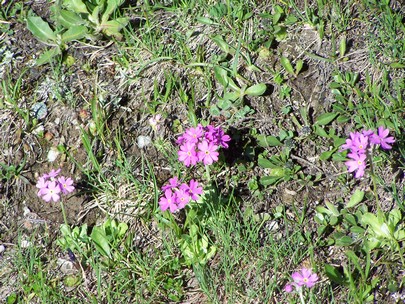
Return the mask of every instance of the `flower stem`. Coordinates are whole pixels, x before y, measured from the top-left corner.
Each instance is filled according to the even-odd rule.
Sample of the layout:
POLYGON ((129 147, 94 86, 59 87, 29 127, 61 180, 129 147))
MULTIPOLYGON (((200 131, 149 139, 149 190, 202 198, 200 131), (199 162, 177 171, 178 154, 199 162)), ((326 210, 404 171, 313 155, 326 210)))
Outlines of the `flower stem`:
POLYGON ((60 202, 62 213, 65 225, 69 226, 68 225, 68 224, 65 210, 63 202, 63 201, 61 198, 60 202))
POLYGON ((305 301, 303 295, 303 289, 302 288, 298 288, 298 292, 300 297, 301 304, 305 304, 305 301))

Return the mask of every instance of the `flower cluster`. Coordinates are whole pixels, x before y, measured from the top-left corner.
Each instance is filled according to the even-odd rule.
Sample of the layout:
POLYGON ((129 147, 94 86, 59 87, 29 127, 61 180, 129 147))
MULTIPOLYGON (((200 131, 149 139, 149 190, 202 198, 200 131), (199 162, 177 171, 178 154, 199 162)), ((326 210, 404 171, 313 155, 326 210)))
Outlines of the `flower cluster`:
POLYGON ((345 162, 349 172, 353 172, 356 171, 355 178, 361 178, 364 174, 366 166, 367 150, 373 146, 378 145, 382 148, 387 150, 392 148, 391 144, 395 142, 394 137, 388 137, 389 130, 380 125, 376 133, 371 130, 365 130, 361 132, 354 132, 350 133, 350 138, 347 139, 345 144, 341 145, 341 150, 350 150, 347 156, 351 159, 345 162))
POLYGON ((198 200, 199 196, 198 195, 202 193, 202 187, 199 187, 198 181, 190 180, 189 184, 180 182, 177 177, 172 177, 174 178, 169 179, 169 183, 163 186, 162 189, 164 191, 165 195, 161 197, 159 201, 160 209, 163 211, 169 209, 172 213, 183 208, 192 200, 198 200))
POLYGON ((203 162, 205 165, 209 165, 217 161, 219 153, 218 152, 219 147, 228 148, 228 143, 230 140, 230 136, 225 134, 221 127, 215 127, 211 125, 204 127, 200 124, 196 127, 187 129, 177 140, 176 143, 180 145, 180 149, 178 152, 178 157, 179 161, 183 162, 185 166, 195 165, 199 162, 203 162))
POLYGON ((298 289, 302 289, 300 288, 304 286, 311 288, 317 283, 319 279, 317 274, 312 272, 312 270, 306 268, 302 268, 299 272, 294 272, 292 275, 293 282, 289 283, 285 285, 284 290, 289 293, 293 291, 294 287, 298 289))
POLYGON ((63 176, 58 176, 61 170, 61 169, 56 170, 52 169, 48 174, 45 174, 38 179, 36 186, 39 190, 37 195, 43 199, 47 202, 53 201, 56 202, 60 199, 60 194, 67 194, 74 191, 75 187, 73 185, 73 181, 71 178, 67 178, 63 176))

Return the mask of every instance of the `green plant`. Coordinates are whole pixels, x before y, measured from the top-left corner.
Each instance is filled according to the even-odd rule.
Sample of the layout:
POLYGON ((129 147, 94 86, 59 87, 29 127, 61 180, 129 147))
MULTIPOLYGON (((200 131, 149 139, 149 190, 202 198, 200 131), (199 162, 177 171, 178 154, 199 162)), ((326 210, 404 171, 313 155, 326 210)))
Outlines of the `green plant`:
POLYGON ((51 47, 46 51, 37 59, 36 64, 41 65, 50 62, 56 56, 63 56, 68 47, 68 43, 77 40, 95 37, 101 33, 107 36, 112 36, 118 39, 122 37, 120 30, 127 24, 128 20, 125 16, 111 19, 112 14, 122 5, 123 0, 89 0, 84 2, 80 0, 71 1, 67 0, 62 1, 58 0, 52 7, 53 17, 55 24, 53 30, 48 22, 37 16, 31 16, 27 17, 27 27, 38 40, 51 47))

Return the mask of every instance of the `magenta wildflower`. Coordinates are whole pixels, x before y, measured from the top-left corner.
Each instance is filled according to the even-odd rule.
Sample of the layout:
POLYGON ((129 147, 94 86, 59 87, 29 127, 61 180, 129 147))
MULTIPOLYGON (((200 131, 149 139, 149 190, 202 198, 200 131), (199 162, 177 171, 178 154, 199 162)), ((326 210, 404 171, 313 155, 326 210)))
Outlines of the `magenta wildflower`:
POLYGON ((318 277, 316 273, 312 273, 311 269, 303 268, 299 272, 295 272, 292 274, 292 278, 297 285, 300 286, 305 286, 309 288, 313 287, 317 282, 318 281, 318 277))
POLYGON ((372 136, 371 134, 370 141, 374 144, 382 146, 380 147, 387 150, 392 149, 392 146, 389 144, 395 143, 395 141, 394 137, 387 137, 389 134, 389 129, 386 129, 382 126, 381 125, 378 129, 377 134, 374 133, 372 136))
POLYGON ((191 165, 195 165, 199 159, 195 150, 195 146, 194 144, 190 142, 186 142, 180 147, 180 151, 178 151, 178 157, 179 161, 183 162, 185 166, 189 167, 191 165))
POLYGON ((37 183, 36 186, 39 190, 37 193, 37 194, 40 198, 44 193, 45 188, 46 189, 48 185, 48 181, 43 176, 39 178, 37 183))
POLYGON ((75 188, 73 185, 73 180, 70 178, 66 178, 63 176, 62 176, 58 178, 58 182, 61 190, 63 194, 67 194, 72 192, 76 189, 75 188))
POLYGON ((61 170, 60 168, 57 170, 52 169, 51 172, 47 173, 49 174, 44 174, 43 177, 46 178, 53 178, 57 177, 61 170))
POLYGON ((170 189, 177 188, 180 184, 180 183, 177 176, 174 177, 169 179, 169 184, 165 185, 161 188, 164 191, 168 190, 166 189, 170 189))
POLYGON ((196 144, 203 135, 203 129, 200 125, 194 128, 189 128, 183 135, 185 140, 190 143, 196 144))
POLYGON ((198 159, 204 163, 204 165, 209 165, 218 160, 218 155, 220 154, 216 151, 218 148, 218 146, 213 144, 213 143, 206 141, 208 140, 203 140, 202 142, 198 144, 198 150, 199 148, 198 155, 198 159))
POLYGON ((61 190, 58 183, 55 181, 48 181, 47 186, 45 189, 44 187, 42 193, 43 197, 42 197, 46 202, 50 202, 52 199, 55 203, 56 202, 60 199, 60 195, 58 194, 62 191, 61 190))
POLYGON ((353 172, 356 171, 355 177, 358 178, 362 177, 364 175, 366 166, 366 154, 361 154, 352 153, 347 155, 352 159, 345 162, 349 172, 353 172))
POLYGON ((176 195, 169 189, 168 188, 165 192, 165 196, 160 198, 159 202, 160 208, 163 211, 169 209, 172 213, 176 211, 178 208, 176 201, 176 195))
POLYGON ((199 185, 197 181, 195 181, 192 179, 191 181, 190 179, 189 185, 185 183, 183 183, 180 187, 180 189, 187 191, 187 192, 191 197, 191 199, 196 200, 200 199, 198 195, 202 193, 203 191, 202 187, 199 187, 199 185))
POLYGON ((175 192, 177 205, 178 205, 178 209, 183 209, 189 202, 191 198, 187 191, 183 190, 184 189, 180 189, 175 192))
POLYGON ((284 291, 288 293, 291 293, 293 290, 293 285, 291 284, 286 284, 284 288, 284 291))

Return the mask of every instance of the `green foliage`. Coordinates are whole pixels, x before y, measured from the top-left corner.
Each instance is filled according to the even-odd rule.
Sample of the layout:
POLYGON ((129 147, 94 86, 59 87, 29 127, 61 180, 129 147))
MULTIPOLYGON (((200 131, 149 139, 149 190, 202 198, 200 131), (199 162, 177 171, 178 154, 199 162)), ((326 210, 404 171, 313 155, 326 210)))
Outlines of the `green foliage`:
POLYGON ((49 23, 37 16, 31 16, 27 17, 27 27, 38 40, 51 47, 40 56, 36 62, 38 66, 52 61, 54 57, 59 56, 61 57, 67 49, 69 43, 73 41, 79 41, 85 38, 94 38, 101 34, 119 39, 122 38, 121 30, 128 22, 128 18, 124 17, 112 17, 114 12, 123 4, 123 0, 89 0, 85 1, 77 0, 72 1, 68 0, 61 1, 57 1, 52 5, 53 19, 55 23, 53 30, 49 23))

